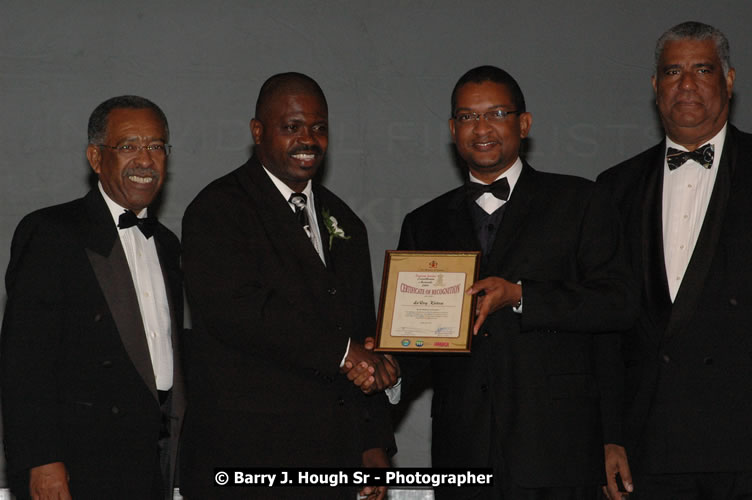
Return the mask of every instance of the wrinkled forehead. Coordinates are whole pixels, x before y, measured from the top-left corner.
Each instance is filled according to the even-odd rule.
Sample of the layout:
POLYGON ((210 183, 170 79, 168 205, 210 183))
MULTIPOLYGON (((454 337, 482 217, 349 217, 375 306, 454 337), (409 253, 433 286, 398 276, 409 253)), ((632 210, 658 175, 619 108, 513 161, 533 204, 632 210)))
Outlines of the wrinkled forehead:
POLYGON ((327 120, 328 116, 327 102, 319 95, 314 93, 288 92, 274 92, 276 93, 264 101, 263 105, 259 110, 257 118, 262 121, 279 119, 279 118, 291 115, 304 115, 319 120, 327 120))
POLYGON ((712 39, 703 39, 683 38, 685 39, 667 40, 665 43, 659 59, 659 65, 663 66, 669 64, 696 64, 700 63, 719 64, 721 63, 715 41, 712 39))
POLYGON ((167 141, 169 132, 162 118, 154 110, 147 108, 115 108, 108 113, 105 135, 112 139, 123 139, 130 138, 167 141))

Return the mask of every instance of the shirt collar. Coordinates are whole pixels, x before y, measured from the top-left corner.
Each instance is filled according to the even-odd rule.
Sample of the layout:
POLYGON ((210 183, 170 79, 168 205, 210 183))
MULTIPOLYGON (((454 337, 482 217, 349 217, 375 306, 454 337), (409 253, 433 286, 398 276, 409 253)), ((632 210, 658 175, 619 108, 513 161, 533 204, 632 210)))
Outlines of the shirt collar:
MULTIPOLYGON (((103 197, 106 204, 110 212, 116 227, 119 223, 119 219, 120 215, 124 213, 127 209, 121 206, 112 200, 107 194, 104 190, 101 181, 98 181, 98 187, 100 192, 103 197)), ((140 214, 137 215, 138 218, 146 218, 148 214, 148 207, 143 209, 140 214)))
MULTIPOLYGON (((523 165, 521 159, 518 157, 516 161, 505 171, 498 176, 494 181, 501 179, 502 177, 506 177, 509 184, 510 190, 510 198, 517 181, 521 174, 522 169, 523 165)), ((485 184, 484 182, 473 176, 472 172, 469 172, 469 180, 474 183, 485 184)))
MULTIPOLYGON (((266 167, 262 165, 263 169, 269 177, 275 186, 284 198, 285 200, 289 202, 290 196, 296 191, 294 191, 282 181, 269 171, 266 167)), ((312 200, 313 197, 312 192, 312 181, 309 179, 302 193, 305 194, 308 200, 312 200)))

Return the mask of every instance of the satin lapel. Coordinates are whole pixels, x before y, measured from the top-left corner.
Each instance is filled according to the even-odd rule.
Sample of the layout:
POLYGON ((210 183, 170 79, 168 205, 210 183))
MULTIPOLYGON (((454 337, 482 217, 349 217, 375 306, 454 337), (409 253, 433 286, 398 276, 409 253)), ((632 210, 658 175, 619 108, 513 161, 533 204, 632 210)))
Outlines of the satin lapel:
POLYGON ((468 251, 473 251, 480 250, 481 248, 474 230, 472 216, 468 204, 463 187, 456 189, 453 197, 448 204, 446 221, 448 230, 449 239, 445 247, 447 250, 468 251))
POLYGON ((676 335, 691 317, 695 310, 702 305, 699 302, 707 276, 718 246, 731 187, 732 170, 735 163, 736 146, 733 131, 729 128, 719 165, 719 169, 699 236, 680 287, 674 302, 670 323, 666 335, 670 337, 676 335))
POLYGON ((117 231, 104 201, 99 193, 92 191, 96 196, 87 196, 86 200, 88 212, 94 226, 87 229, 88 241, 86 251, 88 258, 107 303, 124 347, 136 369, 156 399, 158 399, 154 374, 136 294, 124 251, 117 235, 117 231))
MULTIPOLYGON (((643 181, 643 186, 638 192, 644 194, 644 198, 633 205, 641 211, 636 217, 640 224, 640 236, 643 280, 646 307, 654 324, 659 326, 659 331, 663 333, 668 323, 672 307, 666 274, 666 270, 663 243, 662 219, 663 177, 665 143, 661 143, 656 149, 654 155, 650 160, 643 181)), ((661 339, 655 339, 657 343, 661 339)))
POLYGON ((168 251, 160 240, 160 230, 155 235, 155 242, 162 272, 170 314, 173 344, 175 343, 175 333, 182 321, 178 323, 177 310, 178 310, 176 302, 183 297, 175 293, 180 289, 180 283, 179 270, 173 269, 166 265, 174 256, 167 255, 168 251))
POLYGON ((252 157, 238 174, 240 183, 248 193, 250 198, 249 202, 254 205, 264 227, 268 238, 280 257, 288 262, 290 266, 299 267, 305 270, 315 269, 320 271, 325 269, 324 264, 302 228, 296 219, 294 213, 287 202, 265 172, 256 158, 252 157))
MULTIPOLYGON (((503 217, 491 250, 488 261, 488 275, 503 275, 511 279, 517 279, 514 275, 509 273, 515 263, 505 257, 514 243, 517 239, 517 235, 526 224, 533 202, 538 195, 536 188, 536 171, 525 162, 522 171, 508 202, 505 204, 503 217)), ((517 254, 524 255, 524 251, 517 254)))
POLYGON ((167 230, 160 227, 154 236, 156 246, 164 281, 170 314, 172 355, 173 355, 173 395, 172 414, 181 414, 184 403, 181 399, 184 393, 183 388, 183 376, 181 366, 180 340, 183 321, 182 291, 180 269, 171 267, 170 263, 177 262, 178 258, 174 253, 179 253, 179 248, 169 249, 163 239, 163 231, 167 230))

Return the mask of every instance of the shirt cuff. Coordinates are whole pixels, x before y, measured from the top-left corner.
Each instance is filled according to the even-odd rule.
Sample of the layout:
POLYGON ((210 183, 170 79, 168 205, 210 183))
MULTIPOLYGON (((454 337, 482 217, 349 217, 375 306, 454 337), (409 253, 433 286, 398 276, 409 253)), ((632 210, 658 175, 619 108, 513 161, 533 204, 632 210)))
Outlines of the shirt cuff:
MULTIPOLYGON (((517 306, 513 306, 512 308, 513 312, 517 313, 518 314, 522 314, 523 310, 523 298, 521 294, 520 300, 517 306)), ((521 286, 522 286, 522 284, 521 280, 516 283, 521 286)))
POLYGON ((393 387, 387 388, 384 391, 388 399, 390 404, 395 405, 399 403, 401 398, 401 383, 402 379, 400 376, 396 382, 393 387))
POLYGON ((347 356, 349 353, 349 349, 351 340, 349 337, 348 340, 346 351, 343 357, 339 366, 341 368, 344 366, 347 356))

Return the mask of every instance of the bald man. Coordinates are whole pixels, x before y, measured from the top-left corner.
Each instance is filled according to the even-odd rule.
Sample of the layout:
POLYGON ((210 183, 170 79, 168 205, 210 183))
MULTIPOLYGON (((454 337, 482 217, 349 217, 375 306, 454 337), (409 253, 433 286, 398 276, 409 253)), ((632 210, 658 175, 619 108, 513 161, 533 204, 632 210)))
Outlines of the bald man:
MULTIPOLYGON (((343 365, 366 363, 374 369, 370 382, 377 389, 396 382, 396 367, 387 359, 363 348, 363 336, 376 328, 369 251, 365 226, 343 201, 312 180, 325 156, 328 140, 328 111, 325 96, 314 80, 297 72, 272 76, 261 88, 251 129, 256 148, 249 162, 206 187, 188 207, 183 221, 184 265, 187 292, 195 329, 186 341, 189 411, 184 432, 182 464, 182 494, 189 499, 222 498, 353 498, 358 491, 351 487, 305 490, 298 488, 214 488, 215 467, 385 467, 394 442, 383 394, 367 396, 340 371, 343 365)), ((384 497, 385 488, 365 488, 359 492, 375 499, 384 497)))

